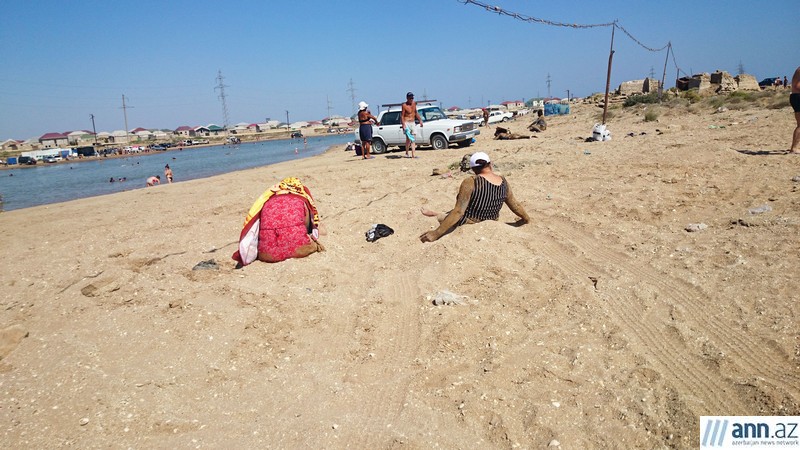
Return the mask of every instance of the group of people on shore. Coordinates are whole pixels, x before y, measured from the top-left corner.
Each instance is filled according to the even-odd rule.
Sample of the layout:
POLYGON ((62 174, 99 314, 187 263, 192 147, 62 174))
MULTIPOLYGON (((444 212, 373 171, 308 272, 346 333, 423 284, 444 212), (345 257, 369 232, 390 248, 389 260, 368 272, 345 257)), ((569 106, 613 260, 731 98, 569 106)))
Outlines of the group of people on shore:
MULTIPOLYGON (((417 110, 417 106, 413 92, 406 93, 406 101, 401 104, 401 128, 405 138, 405 156, 408 158, 417 158, 415 153, 416 145, 416 127, 418 121, 419 127, 423 127, 423 121, 417 110), (409 149, 411 153, 409 156, 409 149)), ((378 119, 367 109, 369 105, 362 100, 359 104, 358 118, 359 126, 359 137, 362 143, 362 159, 372 159, 375 157, 370 155, 372 140, 373 140, 372 125, 378 125, 378 119)))
MULTIPOLYGON (((242 266, 257 260, 268 262, 277 262, 292 258, 301 258, 325 249, 319 242, 319 216, 310 190, 295 178, 287 178, 266 191, 248 211, 240 237, 238 249, 232 257, 242 266)), ((500 211, 504 204, 519 218, 510 225, 521 226, 530 223, 530 217, 516 198, 506 178, 494 172, 490 156, 484 152, 477 152, 469 156, 469 169, 473 172, 472 176, 463 180, 457 193, 454 207, 445 213, 423 208, 419 210, 424 216, 437 218, 438 227, 419 235, 420 242, 433 242, 462 225, 472 224, 487 220, 498 220, 500 211)), ((414 141, 415 121, 424 126, 417 112, 413 93, 409 92, 402 106, 401 121, 403 131, 406 135, 406 155, 410 149, 412 158, 415 150, 414 141)), ((371 159, 372 123, 377 124, 377 118, 369 112, 367 103, 362 101, 359 105, 359 132, 363 147, 363 159, 371 159)), ((792 77, 790 100, 797 123, 794 133, 790 154, 800 154, 800 66, 792 77)), ((538 117, 529 127, 529 131, 540 132, 547 128, 542 112, 538 110, 538 117)))
MULTIPOLYGON (((301 258, 325 249, 319 241, 320 229, 319 215, 311 192, 298 178, 289 177, 266 190, 248 210, 240 236, 238 249, 232 257, 240 267, 256 261, 277 262, 292 258, 301 258)), ((424 216, 437 218, 439 226, 418 236, 421 242, 433 242, 462 225, 477 223, 486 220, 498 220, 500 211, 504 203, 519 218, 510 225, 519 226, 529 223, 530 219, 523 207, 516 199, 506 178, 494 173, 491 158, 485 152, 477 152, 469 156, 469 168, 474 174, 462 182, 457 193, 454 207, 446 212, 439 212, 424 208, 419 209, 424 216)), ((402 105, 401 122, 406 139, 406 155, 413 158, 415 150, 414 137, 416 120, 421 128, 423 123, 417 111, 413 92, 408 92, 402 105)), ((363 147, 362 158, 371 159, 372 124, 378 121, 368 110, 368 104, 362 101, 358 107, 359 132, 363 147)))

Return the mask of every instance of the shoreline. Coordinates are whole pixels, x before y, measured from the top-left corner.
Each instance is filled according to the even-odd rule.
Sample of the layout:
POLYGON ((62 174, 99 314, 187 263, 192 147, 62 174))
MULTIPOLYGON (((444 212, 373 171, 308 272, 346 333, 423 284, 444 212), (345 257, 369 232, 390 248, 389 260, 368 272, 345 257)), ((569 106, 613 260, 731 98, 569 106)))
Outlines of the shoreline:
MULTIPOLYGON (((217 176, 245 171, 290 162, 319 157, 328 153, 335 153, 346 149, 346 143, 329 143, 325 145, 320 145, 310 154, 301 153, 298 159, 296 154, 291 158, 281 161, 273 162, 251 167, 239 168, 226 172, 189 178, 182 177, 182 179, 173 183, 167 183, 165 179, 157 186, 146 187, 138 183, 135 178, 130 178, 126 181, 116 181, 113 185, 124 186, 119 190, 114 189, 111 193, 102 189, 87 195, 62 200, 19 207, 18 196, 11 196, 18 199, 11 202, 18 205, 11 209, 5 209, 8 205, 8 192, 0 192, 0 194, 6 194, 5 202, 0 202, 0 211, 5 213, 43 206, 57 205, 61 203, 107 195, 112 195, 137 190, 184 183, 190 181, 201 180, 217 176), (124 185, 120 185, 116 183, 127 183, 124 185)), ((136 160, 140 157, 156 157, 163 152, 148 152, 143 153, 124 155, 118 155, 114 157, 84 159, 80 162, 94 161, 100 163, 110 160, 130 160, 132 164, 140 164, 136 160)), ((215 146, 196 146, 196 150, 215 146)), ((316 139, 330 138, 333 136, 320 136, 316 139)), ((249 143, 257 145, 265 141, 249 143)), ((57 164, 47 164, 46 167, 55 166, 57 164)), ((100 182, 105 186, 109 183, 100 182)), ((22 166, 26 167, 38 167, 36 166, 22 166)), ((13 175, 13 172, 8 174, 13 175)))
MULTIPOLYGON (((144 151, 136 153, 77 158, 50 163, 39 162, 35 165, 22 165, 18 164, 12 165, 5 164, 0 166, 0 170, 21 169, 45 166, 54 166, 62 164, 122 158, 144 156, 175 151, 181 151, 189 149, 195 149, 213 147, 233 147, 237 144, 223 144, 225 143, 213 144, 204 144, 181 147, 182 148, 170 147, 165 150, 156 150, 144 151)), ((238 145, 246 144, 299 139, 301 142, 303 138, 277 137, 244 141, 238 145)), ((329 134, 316 134, 305 136, 307 138, 317 138, 347 134, 349 133, 331 133, 329 134)), ((17 159, 20 156, 16 155, 17 159)))

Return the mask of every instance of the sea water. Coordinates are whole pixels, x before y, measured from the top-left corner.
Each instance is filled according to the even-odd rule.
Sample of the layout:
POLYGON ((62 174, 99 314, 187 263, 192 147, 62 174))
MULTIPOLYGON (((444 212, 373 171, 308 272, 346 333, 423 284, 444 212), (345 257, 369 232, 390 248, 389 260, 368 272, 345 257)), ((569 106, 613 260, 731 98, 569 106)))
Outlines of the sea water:
POLYGON ((196 179, 312 156, 322 153, 332 146, 343 144, 352 139, 351 133, 307 138, 306 144, 300 139, 263 141, 229 146, 213 146, 197 148, 186 147, 182 150, 172 150, 164 152, 154 152, 121 158, 99 158, 86 161, 51 164, 40 163, 33 167, 12 167, 6 170, 0 170, 0 194, 2 198, 2 209, 7 211, 136 189, 145 188, 147 177, 159 175, 162 183, 167 183, 164 173, 164 166, 169 164, 174 174, 174 182, 196 179))

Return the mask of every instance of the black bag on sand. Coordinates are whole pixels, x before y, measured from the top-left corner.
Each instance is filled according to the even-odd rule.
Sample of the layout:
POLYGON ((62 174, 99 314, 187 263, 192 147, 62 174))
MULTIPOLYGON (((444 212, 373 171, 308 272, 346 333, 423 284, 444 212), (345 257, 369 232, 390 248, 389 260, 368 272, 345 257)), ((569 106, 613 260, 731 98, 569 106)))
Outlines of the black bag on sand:
POLYGON ((376 241, 380 238, 388 236, 394 233, 394 230, 386 225, 382 224, 374 224, 370 230, 365 233, 367 241, 372 242, 376 241))

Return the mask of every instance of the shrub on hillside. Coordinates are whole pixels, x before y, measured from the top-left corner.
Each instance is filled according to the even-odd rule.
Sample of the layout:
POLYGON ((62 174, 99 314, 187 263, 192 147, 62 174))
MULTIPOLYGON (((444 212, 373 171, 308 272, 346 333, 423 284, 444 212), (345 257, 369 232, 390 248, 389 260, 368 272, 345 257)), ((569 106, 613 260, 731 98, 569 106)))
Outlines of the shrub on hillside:
POLYGON ((658 94, 655 92, 651 92, 653 93, 634 95, 627 98, 623 104, 624 107, 629 107, 633 106, 637 104, 650 104, 659 102, 658 94))
POLYGON ((649 108, 645 113, 644 119, 646 123, 647 122, 657 121, 659 116, 659 112, 654 108, 649 108))

